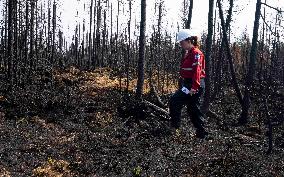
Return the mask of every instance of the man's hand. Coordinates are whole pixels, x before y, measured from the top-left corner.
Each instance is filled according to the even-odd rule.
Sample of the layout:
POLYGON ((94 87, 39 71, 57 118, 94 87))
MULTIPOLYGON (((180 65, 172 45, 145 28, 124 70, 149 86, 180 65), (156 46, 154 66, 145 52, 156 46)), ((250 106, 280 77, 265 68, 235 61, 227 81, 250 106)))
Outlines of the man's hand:
POLYGON ((193 89, 192 88, 189 92, 189 93, 191 96, 195 94, 196 94, 197 91, 193 89))

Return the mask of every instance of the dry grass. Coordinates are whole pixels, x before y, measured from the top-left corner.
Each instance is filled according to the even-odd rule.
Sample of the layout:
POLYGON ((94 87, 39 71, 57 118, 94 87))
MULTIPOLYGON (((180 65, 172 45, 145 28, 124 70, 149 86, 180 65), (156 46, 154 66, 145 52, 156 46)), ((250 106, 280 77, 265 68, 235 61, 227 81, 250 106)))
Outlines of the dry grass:
POLYGON ((63 160, 55 160, 51 158, 48 158, 46 163, 43 165, 33 170, 33 175, 31 176, 38 177, 46 177, 44 176, 53 177, 66 177, 73 176, 70 170, 68 169, 69 163, 63 160))
MULTIPOLYGON (((63 72, 55 71, 55 78, 60 82, 65 79, 69 79, 69 80, 73 81, 79 78, 80 80, 80 78, 86 82, 80 86, 80 90, 84 91, 89 90, 93 88, 98 89, 120 89, 125 90, 127 86, 127 78, 119 78, 118 76, 114 77, 111 76, 113 71, 112 69, 108 68, 102 68, 91 71, 92 72, 86 71, 79 71, 81 70, 74 68, 76 67, 70 67, 70 68, 65 71, 67 72, 63 72)), ((159 91, 163 90, 165 94, 173 93, 177 88, 177 84, 172 80, 169 80, 167 84, 165 83, 163 87, 164 88, 159 88, 159 91)), ((129 81, 129 86, 128 90, 131 91, 135 91, 137 83, 137 79, 133 79, 129 81)), ((150 89, 149 84, 149 78, 146 78, 144 82, 144 86, 143 91, 145 94, 149 93, 150 89)), ((155 74, 153 77, 153 83, 158 83, 158 76, 155 74)), ((95 96, 99 93, 96 92, 91 92, 90 95, 95 96)), ((161 84, 163 82, 161 78, 160 77, 159 81, 161 84)), ((173 76, 169 76, 170 79, 173 76)))

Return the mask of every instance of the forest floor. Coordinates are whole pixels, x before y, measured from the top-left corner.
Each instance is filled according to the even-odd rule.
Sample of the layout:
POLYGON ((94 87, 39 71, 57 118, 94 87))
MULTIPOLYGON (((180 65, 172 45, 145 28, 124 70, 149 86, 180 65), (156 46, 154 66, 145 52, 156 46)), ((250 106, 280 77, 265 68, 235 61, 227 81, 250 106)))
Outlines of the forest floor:
MULTIPOLYGON (((53 90, 44 89, 42 83, 45 78, 40 78, 36 88, 36 84, 19 95, 15 92, 12 97, 0 96, 0 176, 59 176, 153 176, 258 176, 269 177, 284 176, 284 132, 283 125, 274 128, 274 146, 271 154, 265 154, 268 147, 266 132, 267 128, 262 121, 265 114, 256 111, 251 113, 254 121, 245 126, 235 126, 240 110, 237 100, 230 89, 223 91, 223 96, 212 103, 212 109, 219 117, 207 117, 206 122, 207 128, 210 133, 207 139, 197 139, 194 135, 194 130, 185 111, 183 115, 182 127, 180 136, 168 133, 168 122, 155 115, 149 109, 144 119, 136 119, 131 116, 123 116, 117 110, 122 106, 119 80, 110 69, 106 68, 88 72, 82 71, 72 68, 67 70, 54 73, 54 83, 53 90)), ((276 114, 283 106, 283 96, 275 100, 276 107, 271 106, 272 112, 276 114)), ((132 91, 136 82, 134 79, 129 85, 132 91)), ((175 87, 167 88, 166 93, 174 92, 175 87)), ((168 100, 169 96, 165 96, 164 100, 168 100)))

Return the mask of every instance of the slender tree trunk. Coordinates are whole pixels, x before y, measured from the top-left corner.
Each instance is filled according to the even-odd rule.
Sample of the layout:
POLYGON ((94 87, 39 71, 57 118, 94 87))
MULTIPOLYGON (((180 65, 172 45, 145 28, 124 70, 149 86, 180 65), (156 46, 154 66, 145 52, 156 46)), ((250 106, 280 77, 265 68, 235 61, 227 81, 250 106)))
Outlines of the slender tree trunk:
POLYGON ((53 5, 53 15, 52 22, 53 30, 52 45, 51 60, 52 67, 55 63, 55 48, 56 46, 55 47, 56 39, 55 41, 56 31, 56 19, 57 21, 56 17, 56 13, 57 15, 56 10, 56 4, 55 0, 54 0, 53 5))
POLYGON ((136 97, 139 99, 141 99, 143 93, 144 77, 144 69, 145 51, 145 41, 146 20, 146 0, 141 0, 141 16, 140 29, 139 46, 139 53, 138 70, 138 79, 137 84, 136 97))
POLYGON ((253 33, 252 45, 251 49, 250 54, 249 66, 246 80, 244 96, 243 102, 242 111, 241 115, 239 119, 239 123, 244 124, 246 124, 248 121, 248 116, 250 105, 250 95, 252 92, 252 84, 254 80, 255 68, 256 64, 257 46, 258 35, 259 23, 261 11, 261 0, 257 0, 256 6, 255 17, 253 33))
POLYGON ((79 22, 78 29, 78 48, 77 59, 78 67, 82 66, 81 65, 81 56, 80 55, 81 51, 81 47, 80 43, 81 39, 81 25, 79 22))
POLYGON ((78 47, 79 43, 78 45, 79 41, 78 36, 78 30, 79 26, 77 24, 75 32, 75 49, 74 53, 75 57, 75 62, 77 65, 78 66, 79 66, 79 62, 78 59, 79 61, 78 57, 79 59, 78 54, 79 56, 78 52, 79 54, 78 49, 79 45, 78 47))
POLYGON ((31 0, 31 11, 30 26, 30 47, 29 62, 30 67, 29 72, 29 78, 31 75, 32 71, 34 67, 34 62, 33 64, 34 60, 34 15, 35 9, 34 11, 35 5, 35 1, 33 0, 31 0))
POLYGON ((80 57, 81 59, 80 58, 81 66, 82 68, 84 65, 83 61, 84 63, 85 54, 85 22, 84 20, 83 25, 82 40, 81 46, 82 50, 82 53, 80 57))
POLYGON ((131 48, 130 50, 131 44, 131 25, 132 9, 132 5, 130 0, 129 2, 129 14, 128 29, 128 38, 127 51, 128 49, 127 54, 126 70, 127 79, 126 77, 126 90, 127 92, 129 88, 130 70, 129 72, 130 68, 130 60, 131 50, 130 52, 131 48))
POLYGON ((114 44, 113 33, 113 6, 111 2, 111 20, 110 24, 111 22, 110 26, 111 25, 110 29, 111 27, 110 32, 110 54, 109 59, 110 57, 109 67, 112 68, 113 68, 113 62, 114 64, 113 59, 113 49, 114 51, 113 46, 114 46, 113 42, 114 44))
POLYGON ((39 19, 38 15, 39 17, 38 13, 39 15, 38 10, 38 1, 36 1, 35 4, 35 13, 36 11, 35 17, 36 15, 35 20, 36 25, 35 23, 36 26, 35 29, 36 34, 34 35, 36 36, 35 43, 35 68, 37 68, 38 64, 39 49, 38 42, 38 36, 39 26, 39 22, 38 17, 39 19))
MULTIPOLYGON (((189 9, 188 18, 186 22, 185 28, 188 29, 190 29, 191 25, 192 14, 193 8, 193 0, 190 0, 190 4, 189 9)), ((212 16, 213 18, 213 15, 212 16)))
POLYGON ((1 29, 1 34, 0 49, 0 70, 3 68, 5 68, 5 64, 4 66, 3 63, 5 57, 5 53, 4 38, 5 38, 4 33, 5 28, 3 26, 1 29))
POLYGON ((231 52, 230 45, 228 41, 228 37, 226 31, 226 27, 224 18, 223 13, 221 2, 222 1, 218 0, 219 11, 219 15, 220 15, 222 29, 223 39, 225 43, 226 51, 228 56, 227 56, 229 61, 230 69, 232 77, 232 83, 234 87, 236 93, 240 104, 242 105, 243 104, 242 95, 239 86, 237 82, 237 79, 235 73, 233 61, 233 57, 231 52))
POLYGON ((96 55, 97 52, 96 47, 96 17, 97 11, 96 13, 97 6, 96 8, 97 2, 97 0, 95 0, 94 7, 94 13, 93 17, 94 21, 93 26, 94 27, 93 32, 93 39, 92 54, 92 68, 95 68, 96 64, 96 58, 97 60, 96 55))
POLYGON ((93 13, 92 15, 93 11, 93 0, 91 0, 90 13, 90 20, 89 35, 89 57, 87 66, 89 70, 90 68, 91 61, 92 59, 92 54, 93 56, 92 51, 92 36, 91 38, 92 32, 92 25, 93 13))
POLYGON ((214 0, 209 0, 209 4, 208 21, 208 33, 206 43, 206 48, 205 57, 206 65, 205 70, 206 74, 205 81, 205 91, 204 100, 202 106, 202 111, 205 113, 209 110, 211 90, 210 72, 211 64, 211 53, 212 45, 213 27, 213 20, 214 4, 214 0))
MULTIPOLYGON (((212 102, 215 98, 221 86, 221 81, 222 63, 224 58, 223 54, 224 54, 223 50, 225 46, 225 43, 224 38, 222 38, 221 45, 219 52, 218 62, 217 63, 216 72, 214 80, 214 93, 212 95, 211 100, 212 102)), ((232 15, 233 7, 233 0, 230 0, 230 5, 226 21, 226 34, 227 34, 230 24, 232 15)))
POLYGON ((102 54, 101 59, 102 68, 103 66, 104 68, 106 64, 105 60, 106 46, 106 37, 107 31, 106 27, 107 29, 106 24, 106 10, 104 10, 104 21, 102 35, 103 40, 102 38, 102 43, 101 56, 102 54))
POLYGON ((19 35, 18 30, 18 12, 17 5, 18 7, 18 2, 19 1, 15 0, 14 5, 13 24, 14 22, 14 44, 13 48, 14 48, 13 52, 14 52, 13 70, 12 73, 13 71, 14 84, 17 84, 18 81, 17 76, 18 57, 18 33, 19 35))
POLYGON ((24 58, 24 62, 23 75, 25 76, 25 80, 27 80, 28 76, 28 68, 27 70, 28 66, 28 58, 29 60, 28 51, 28 32, 30 27, 29 22, 29 4, 28 2, 30 1, 26 1, 26 5, 25 20, 25 30, 24 28, 25 32, 24 42, 24 51, 25 49, 24 54, 25 54, 24 58))
POLYGON ((3 12, 3 14, 5 18, 5 30, 3 46, 4 48, 4 55, 3 53, 4 59, 4 70, 8 77, 8 56, 9 56, 7 51, 8 47, 8 43, 7 45, 8 39, 8 14, 9 0, 6 0, 5 5, 5 10, 6 14, 5 16, 3 12))
POLYGON ((14 57, 13 54, 13 40, 14 42, 13 35, 14 27, 13 22, 14 10, 14 6, 15 0, 9 0, 8 3, 8 47, 7 45, 8 49, 7 55, 8 61, 8 73, 9 85, 9 89, 10 91, 13 86, 12 71, 12 65, 14 57))
POLYGON ((47 35, 48 33, 47 39, 48 37, 47 42, 48 44, 47 49, 47 53, 49 61, 52 62, 51 59, 50 50, 51 52, 50 48, 51 44, 51 6, 50 8, 51 4, 50 0, 48 0, 48 24, 47 35))
POLYGON ((101 33, 100 35, 101 21, 101 11, 102 9, 101 4, 101 0, 99 0, 98 3, 97 9, 98 7, 97 16, 97 26, 96 31, 97 29, 96 34, 96 54, 95 52, 96 58, 95 56, 97 63, 98 61, 98 64, 101 68, 102 66, 102 62, 99 57, 100 49, 100 37, 101 33))

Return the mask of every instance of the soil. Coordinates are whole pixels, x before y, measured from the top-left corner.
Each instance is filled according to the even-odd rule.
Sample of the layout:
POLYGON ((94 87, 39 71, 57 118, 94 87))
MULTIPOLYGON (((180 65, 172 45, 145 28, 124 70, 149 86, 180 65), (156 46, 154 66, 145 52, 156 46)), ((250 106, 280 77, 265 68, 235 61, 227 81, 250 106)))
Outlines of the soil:
MULTIPOLYGON (((284 133, 283 124, 274 127, 273 132, 274 140, 272 153, 267 154, 268 145, 266 132, 268 127, 264 123, 265 115, 256 105, 250 116, 254 119, 247 126, 235 126, 236 122, 241 110, 232 90, 228 89, 211 106, 212 111, 216 113, 219 117, 209 117, 205 119, 206 127, 210 134, 206 139, 199 139, 195 137, 195 131, 184 110, 182 116, 182 126, 180 134, 171 131, 168 121, 149 108, 141 107, 134 98, 134 93, 130 92, 124 93, 125 86, 122 80, 122 92, 119 79, 107 68, 87 72, 73 68, 63 71, 56 71, 54 74, 55 82, 52 90, 50 85, 40 85, 43 81, 40 77, 38 86, 16 92, 10 97, 0 96, 0 176, 59 176, 152 176, 266 176, 284 176, 284 133)), ((283 106, 283 97, 272 98, 276 105, 270 107, 272 117, 276 117, 283 106)), ((169 98, 169 94, 162 99, 166 102, 169 98)), ((172 92, 175 88, 167 89, 168 94, 172 92)), ((135 82, 133 82, 129 90, 133 90, 135 82)))

